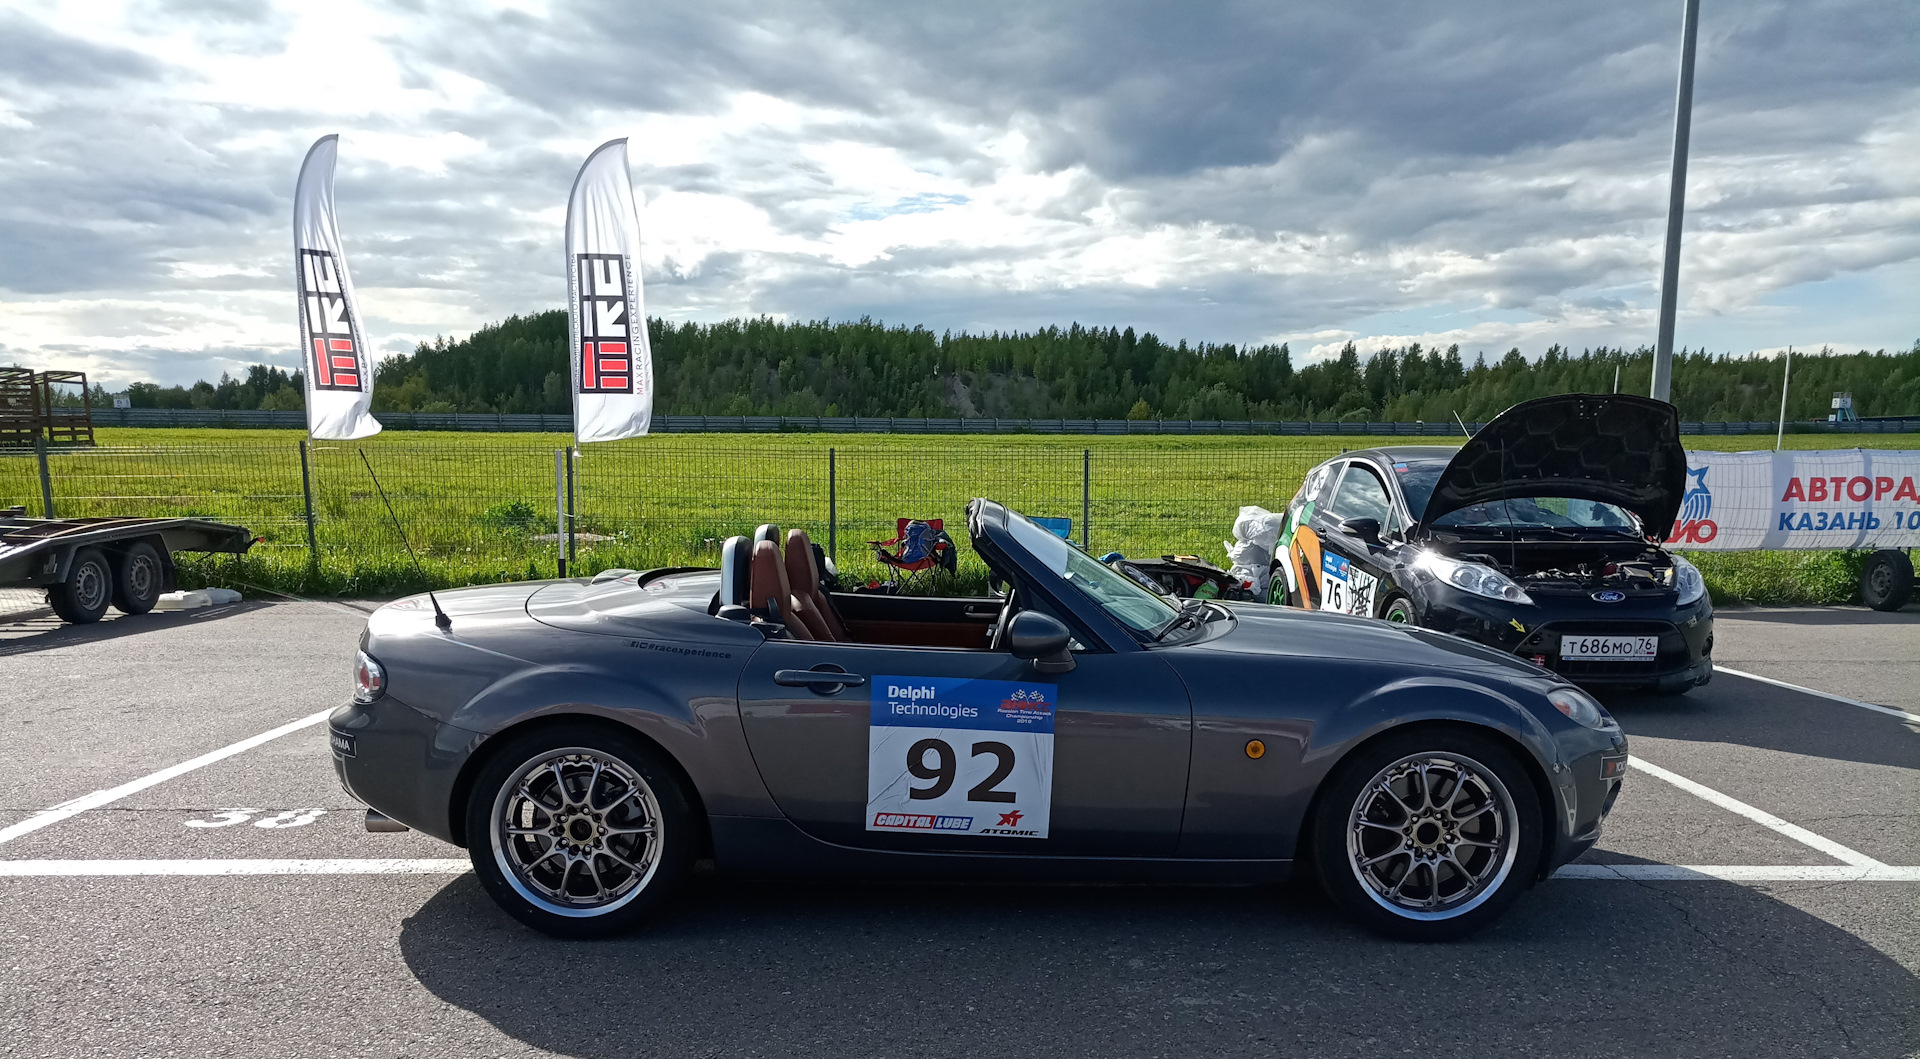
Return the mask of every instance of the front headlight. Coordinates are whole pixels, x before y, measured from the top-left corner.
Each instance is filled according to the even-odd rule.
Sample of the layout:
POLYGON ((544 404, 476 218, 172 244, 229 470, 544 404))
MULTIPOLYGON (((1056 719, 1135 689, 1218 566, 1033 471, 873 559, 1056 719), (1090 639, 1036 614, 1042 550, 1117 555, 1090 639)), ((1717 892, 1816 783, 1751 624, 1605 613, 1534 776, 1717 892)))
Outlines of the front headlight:
POLYGON ((1479 563, 1460 561, 1432 552, 1423 552, 1415 563, 1417 567, 1457 588, 1474 594, 1517 604, 1532 605, 1533 601, 1515 582, 1497 570, 1479 563))
POLYGON ((374 702, 384 694, 385 684, 384 672, 380 665, 363 651, 358 651, 355 669, 355 685, 352 698, 355 702, 363 704, 374 702))
POLYGON ((1678 594, 1677 605, 1685 605, 1700 599, 1706 592, 1703 577, 1696 567, 1679 555, 1669 555, 1674 573, 1674 584, 1678 594))
POLYGON ((1557 687, 1547 693, 1548 699, 1561 713, 1582 726, 1601 731, 1617 729, 1618 724, 1597 701, 1585 693, 1573 687, 1557 687))

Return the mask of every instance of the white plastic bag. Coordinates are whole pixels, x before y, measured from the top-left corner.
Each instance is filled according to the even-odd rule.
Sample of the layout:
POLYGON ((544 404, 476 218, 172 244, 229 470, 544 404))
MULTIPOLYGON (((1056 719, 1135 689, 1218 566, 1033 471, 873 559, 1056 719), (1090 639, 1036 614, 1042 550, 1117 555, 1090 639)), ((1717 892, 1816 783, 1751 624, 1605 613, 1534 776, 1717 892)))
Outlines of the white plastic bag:
POLYGON ((1265 601, 1268 596, 1274 550, 1285 521, 1285 515, 1272 513, 1260 506, 1242 506, 1234 524, 1235 542, 1222 542, 1231 563, 1229 573, 1236 582, 1253 594, 1255 599, 1265 601))

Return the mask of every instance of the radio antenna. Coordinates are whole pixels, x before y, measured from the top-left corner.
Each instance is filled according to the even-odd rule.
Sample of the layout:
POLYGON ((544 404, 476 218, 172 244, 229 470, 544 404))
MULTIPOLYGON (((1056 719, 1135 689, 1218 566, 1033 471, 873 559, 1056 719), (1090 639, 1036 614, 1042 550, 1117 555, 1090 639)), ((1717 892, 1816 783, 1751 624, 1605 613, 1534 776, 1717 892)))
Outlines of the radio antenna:
MULTIPOLYGON (((417 573, 424 583, 426 578, 401 524, 363 449, 357 450, 385 506, 417 573)), ((435 613, 435 625, 443 631, 451 631, 451 620, 438 603, 430 587, 427 592, 435 613)))
POLYGON ((1456 409, 1453 414, 1464 435, 1471 438, 1472 434, 1468 431, 1456 409))

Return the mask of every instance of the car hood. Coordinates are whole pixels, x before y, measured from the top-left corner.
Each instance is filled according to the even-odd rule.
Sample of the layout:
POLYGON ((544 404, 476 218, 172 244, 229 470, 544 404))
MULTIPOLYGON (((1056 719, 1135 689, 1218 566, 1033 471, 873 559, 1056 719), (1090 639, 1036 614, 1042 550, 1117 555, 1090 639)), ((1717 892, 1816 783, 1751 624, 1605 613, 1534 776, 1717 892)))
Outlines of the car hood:
POLYGON ((1686 483, 1686 455, 1680 441, 1677 410, 1669 403, 1628 395, 1570 394, 1528 401, 1509 408, 1468 440, 1442 471, 1420 520, 1423 527, 1452 511, 1487 501, 1528 497, 1564 497, 1612 504, 1637 515, 1649 540, 1663 541, 1670 533, 1686 483))
POLYGON ((1235 620, 1232 632, 1192 645, 1196 650, 1340 659, 1357 662, 1475 672, 1489 677, 1552 681, 1551 675, 1511 654, 1444 633, 1367 618, 1260 604, 1230 603, 1235 620))

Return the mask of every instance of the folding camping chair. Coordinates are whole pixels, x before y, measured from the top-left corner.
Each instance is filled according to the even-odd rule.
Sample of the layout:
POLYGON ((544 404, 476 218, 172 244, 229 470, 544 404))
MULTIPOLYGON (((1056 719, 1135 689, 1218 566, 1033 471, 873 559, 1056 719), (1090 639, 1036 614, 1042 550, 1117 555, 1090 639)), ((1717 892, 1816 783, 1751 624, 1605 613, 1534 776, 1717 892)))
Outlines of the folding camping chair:
POLYGON ((957 570, 957 550, 952 540, 944 531, 942 519, 922 520, 899 518, 896 524, 896 535, 892 540, 867 542, 873 549, 875 558, 894 572, 897 589, 912 585, 938 567, 952 573, 957 570))

